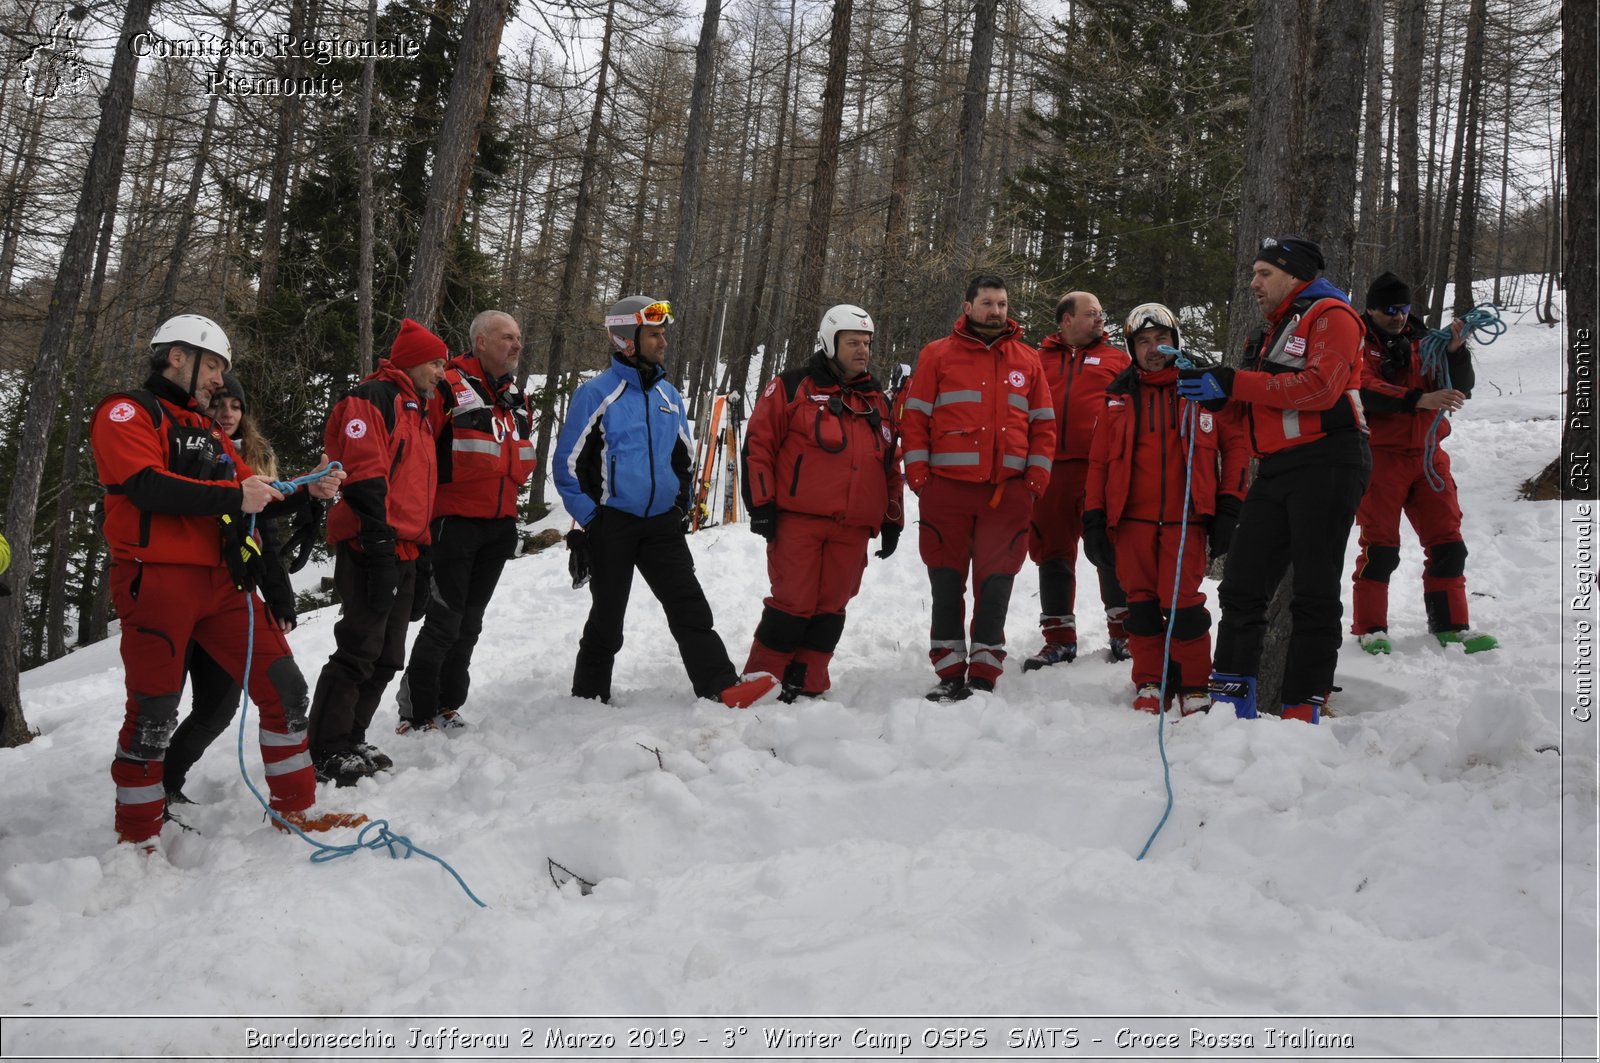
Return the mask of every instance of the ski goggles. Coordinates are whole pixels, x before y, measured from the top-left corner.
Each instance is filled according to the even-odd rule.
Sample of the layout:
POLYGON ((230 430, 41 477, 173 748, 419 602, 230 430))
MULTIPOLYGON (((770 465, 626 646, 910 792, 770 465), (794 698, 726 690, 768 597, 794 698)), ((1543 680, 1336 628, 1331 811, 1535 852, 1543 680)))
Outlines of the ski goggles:
POLYGON ((663 300, 651 304, 632 314, 606 316, 605 327, 617 327, 635 325, 661 326, 674 322, 669 302, 663 300))
POLYGON ((1179 331, 1179 323, 1171 311, 1162 304, 1148 303, 1136 307, 1129 315, 1124 324, 1124 334, 1131 339, 1135 334, 1149 328, 1163 328, 1177 335, 1179 331))
POLYGON ((1378 308, 1385 314, 1389 316, 1409 316, 1411 308, 1411 304, 1403 304, 1399 305, 1394 305, 1378 308))

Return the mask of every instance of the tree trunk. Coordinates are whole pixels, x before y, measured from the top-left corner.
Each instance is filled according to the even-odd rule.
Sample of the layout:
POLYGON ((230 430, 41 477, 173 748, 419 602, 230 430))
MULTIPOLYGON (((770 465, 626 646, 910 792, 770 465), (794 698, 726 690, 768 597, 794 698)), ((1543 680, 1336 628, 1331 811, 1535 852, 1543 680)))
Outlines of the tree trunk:
POLYGON ((980 181, 984 123, 996 28, 997 0, 976 0, 970 53, 958 123, 956 143, 960 146, 959 160, 952 174, 951 194, 952 208, 946 217, 941 249, 946 257, 946 284, 939 296, 946 311, 940 318, 940 323, 952 321, 959 315, 966 285, 966 278, 976 259, 979 234, 976 222, 977 193, 980 181))
MULTIPOLYGON (((887 379, 895 361, 895 320, 884 307, 900 305, 901 300, 889 294, 898 287, 890 277, 903 275, 905 264, 911 149, 915 123, 916 94, 914 88, 920 34, 921 0, 909 0, 906 33, 902 48, 900 66, 900 89, 895 114, 895 140, 884 234, 884 243, 875 287, 877 306, 867 308, 879 316, 875 358, 882 379, 887 379)), ((906 351, 908 362, 913 352, 906 351)))
POLYGON ((1396 165, 1398 184, 1395 214, 1395 234, 1390 256, 1394 271, 1411 285, 1421 284, 1422 276, 1422 244, 1419 172, 1421 150, 1418 130, 1425 27, 1425 0, 1397 0, 1393 77, 1395 106, 1397 117, 1396 165))
POLYGON ((1364 128, 1362 138, 1362 157, 1358 238, 1351 274, 1351 287, 1355 292, 1376 273, 1385 241, 1381 224, 1380 205, 1382 190, 1388 186, 1387 154, 1383 135, 1386 110, 1384 96, 1384 3, 1371 1, 1368 10, 1368 23, 1364 128))
POLYGON ((1483 72, 1485 41, 1486 0, 1473 0, 1469 10, 1466 52, 1463 69, 1464 126, 1463 171, 1460 214, 1455 263, 1453 314, 1459 318, 1475 305, 1472 286, 1482 167, 1479 146, 1482 121, 1483 72))
MULTIPOLYGON (((546 372, 546 384, 539 394, 538 462, 541 469, 548 469, 555 410, 565 370, 565 351, 566 337, 577 294, 576 290, 585 255, 594 180, 599 156, 599 143, 607 99, 609 66, 614 26, 616 0, 607 0, 594 104, 582 158, 572 226, 553 318, 546 372)), ((532 493, 535 504, 544 505, 547 476, 533 477, 532 493)))
POLYGON ((1375 0, 1320 0, 1314 37, 1319 46, 1313 51, 1308 83, 1307 134, 1302 171, 1307 179, 1302 230, 1307 237, 1320 242, 1326 261, 1325 275, 1340 288, 1353 288, 1352 272, 1356 232, 1354 212, 1360 122, 1370 6, 1375 0))
MULTIPOLYGON (((50 551, 51 565, 47 594, 46 637, 46 659, 55 659, 65 654, 64 630, 67 592, 67 571, 72 550, 71 537, 79 473, 84 456, 82 452, 83 430, 92 405, 90 389, 100 309, 116 216, 114 196, 104 207, 100 237, 76 361, 72 399, 79 409, 66 418, 66 434, 63 446, 62 477, 56 503, 50 551)), ((111 177, 110 188, 116 188, 120 181, 120 161, 111 177)), ((86 582, 92 577, 87 567, 82 574, 86 582)))
MULTIPOLYGON (((373 275, 375 262, 375 206, 373 180, 372 111, 375 88, 375 57, 369 56, 363 64, 357 122, 358 165, 359 253, 360 264, 357 278, 358 358, 363 371, 376 369, 373 275)), ((368 39, 375 39, 377 31, 377 0, 368 0, 366 22, 368 39)))
POLYGON ((709 99, 715 75, 715 45, 720 23, 722 0, 706 0, 695 55, 695 67, 684 146, 680 191, 680 210, 669 296, 674 307, 687 298, 700 204, 700 178, 705 157, 710 112, 709 99))
MULTIPOLYGON (((0 700, 8 709, 0 739, 0 746, 14 746, 30 740, 21 708, 19 688, 19 654, 33 566, 31 555, 35 515, 51 427, 56 415, 67 353, 93 245, 103 214, 116 193, 110 178, 119 171, 126 148, 137 64, 132 48, 117 48, 114 55, 91 155, 70 231, 61 258, 37 358, 6 515, 6 530, 14 553, 10 576, 11 596, 0 598, 0 700)), ((124 41, 148 29, 152 0, 128 0, 120 38, 124 41)))
MULTIPOLYGON (((296 127, 300 110, 300 96, 284 95, 280 101, 270 186, 262 234, 262 245, 257 293, 257 313, 266 313, 274 296, 281 253, 283 219, 287 209, 287 194, 291 157, 295 142, 293 131, 296 127)), ((305 0, 291 0, 287 32, 296 37, 304 36, 305 0)), ((283 76, 291 80, 299 76, 301 60, 297 51, 286 59, 283 68, 283 76)))
POLYGON ((405 302, 405 314, 425 327, 433 328, 442 301, 446 266, 464 209, 476 150, 488 103, 503 28, 508 12, 509 0, 472 0, 466 17, 446 109, 436 139, 427 206, 421 226, 405 302))
POLYGON ((834 0, 829 46, 829 63, 823 95, 817 154, 804 246, 797 269, 798 282, 790 312, 785 365, 799 365, 811 353, 819 300, 823 296, 827 248, 830 234, 849 49, 849 39, 853 0, 834 0))

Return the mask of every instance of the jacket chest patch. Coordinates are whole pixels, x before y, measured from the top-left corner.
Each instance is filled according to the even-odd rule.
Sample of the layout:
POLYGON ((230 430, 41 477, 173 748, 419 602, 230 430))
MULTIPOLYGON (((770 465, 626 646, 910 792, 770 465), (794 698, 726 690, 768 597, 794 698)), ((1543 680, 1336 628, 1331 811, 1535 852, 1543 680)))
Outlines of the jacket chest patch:
POLYGON ((467 406, 477 404, 477 396, 474 390, 469 386, 458 389, 455 393, 455 402, 458 408, 467 406))
POLYGON ((1209 434, 1213 432, 1214 426, 1214 422, 1213 415, 1209 412, 1205 411, 1201 411, 1198 420, 1198 425, 1201 432, 1209 434))
POLYGON ((1298 356, 1303 354, 1306 348, 1306 341, 1304 336, 1293 336, 1289 339, 1285 349, 1286 353, 1291 355, 1298 356))
POLYGON ((1019 389, 1024 387, 1026 383, 1026 376, 1019 370, 1012 370, 1009 374, 1008 379, 1011 386, 1019 389))

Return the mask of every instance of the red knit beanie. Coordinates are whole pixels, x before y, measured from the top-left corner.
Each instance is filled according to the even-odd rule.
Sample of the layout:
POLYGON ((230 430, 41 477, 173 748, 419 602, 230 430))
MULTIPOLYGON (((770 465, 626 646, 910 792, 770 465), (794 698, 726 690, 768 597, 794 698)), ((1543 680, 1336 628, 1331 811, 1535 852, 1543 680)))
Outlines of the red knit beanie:
POLYGON ((389 361, 396 368, 404 369, 422 365, 430 361, 448 359, 449 353, 446 343, 429 330, 407 317, 403 322, 389 354, 389 361))

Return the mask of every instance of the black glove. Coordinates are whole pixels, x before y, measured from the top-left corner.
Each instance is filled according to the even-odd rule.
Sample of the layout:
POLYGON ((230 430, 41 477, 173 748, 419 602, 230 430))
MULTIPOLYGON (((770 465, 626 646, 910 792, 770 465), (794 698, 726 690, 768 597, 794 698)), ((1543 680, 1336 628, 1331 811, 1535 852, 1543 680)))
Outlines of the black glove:
POLYGON ((1216 511, 1212 519, 1209 531, 1209 557, 1214 560, 1227 554, 1237 522, 1241 504, 1238 499, 1229 495, 1220 495, 1216 500, 1216 511))
POLYGON ((1106 515, 1104 509, 1086 510, 1082 516, 1082 541, 1085 555, 1096 568, 1110 573, 1115 570, 1115 551, 1106 528, 1106 515))
POLYGON ((284 632, 292 631, 297 625, 296 598, 287 574, 280 566, 269 561, 264 570, 260 590, 266 611, 284 632))
POLYGON ((897 548, 899 539, 903 529, 902 524, 886 522, 880 527, 881 544, 880 549, 875 552, 875 556, 881 559, 885 559, 892 555, 897 548))
POLYGON ((777 508, 775 502, 761 505, 752 505, 749 509, 749 525, 752 532, 762 537, 769 543, 774 541, 777 529, 777 508))
POLYGON ((326 507, 325 502, 312 498, 292 523, 290 536, 280 551, 290 573, 295 573, 301 570, 309 560, 312 549, 319 536, 326 507))
POLYGON ((424 547, 420 551, 415 563, 415 580, 410 612, 410 622, 414 623, 422 620, 433 597, 432 578, 431 551, 424 547))
POLYGON ((1216 411, 1223 408, 1231 395, 1235 370, 1230 367, 1212 367, 1208 368, 1179 369, 1177 391, 1180 397, 1198 402, 1207 410, 1216 411))
POLYGON ((694 529, 693 521, 688 510, 675 506, 679 513, 681 530, 685 536, 693 533, 694 529))
POLYGON ((569 553, 568 567, 572 580, 572 588, 577 589, 588 583, 591 577, 590 555, 587 532, 581 528, 575 528, 567 533, 565 539, 569 553))

